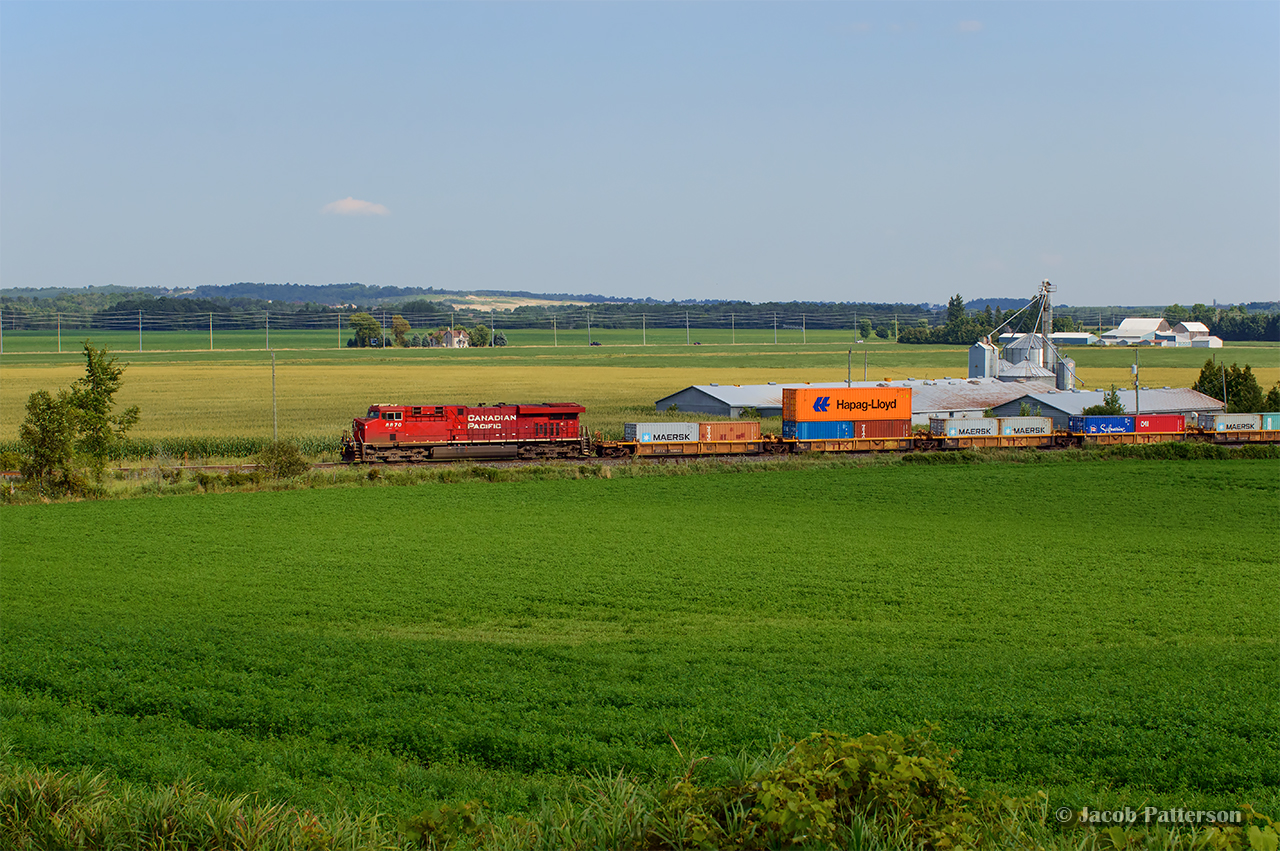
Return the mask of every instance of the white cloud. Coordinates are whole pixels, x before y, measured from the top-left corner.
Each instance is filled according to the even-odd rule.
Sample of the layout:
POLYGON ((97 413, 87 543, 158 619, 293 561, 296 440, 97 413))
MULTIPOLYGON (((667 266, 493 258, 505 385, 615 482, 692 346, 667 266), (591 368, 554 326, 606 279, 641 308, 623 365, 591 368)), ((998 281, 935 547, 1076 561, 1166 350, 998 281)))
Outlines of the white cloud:
POLYGON ((982 31, 984 26, 981 21, 973 20, 960 21, 956 29, 963 33, 972 33, 982 31))
POLYGON ((348 196, 348 198, 327 204, 320 209, 321 213, 326 214, 349 215, 378 215, 383 216, 390 215, 390 211, 383 205, 366 201, 358 200, 348 196))

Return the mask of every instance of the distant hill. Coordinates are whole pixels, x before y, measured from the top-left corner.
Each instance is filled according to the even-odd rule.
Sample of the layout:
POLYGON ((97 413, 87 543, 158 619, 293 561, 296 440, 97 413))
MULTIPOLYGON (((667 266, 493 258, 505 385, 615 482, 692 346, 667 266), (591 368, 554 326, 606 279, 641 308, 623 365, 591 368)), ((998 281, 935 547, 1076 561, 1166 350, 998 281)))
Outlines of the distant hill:
POLYGON ((474 295, 525 298, 548 300, 570 300, 592 303, 618 302, 623 303, 639 301, 635 299, 589 294, 543 294, 520 291, 479 290, 466 291, 413 287, 373 286, 356 283, 316 285, 253 283, 242 282, 228 285, 202 286, 188 293, 176 294, 180 297, 211 298, 247 298, 292 303, 342 304, 347 303, 366 305, 403 300, 414 297, 440 298, 446 296, 474 295))

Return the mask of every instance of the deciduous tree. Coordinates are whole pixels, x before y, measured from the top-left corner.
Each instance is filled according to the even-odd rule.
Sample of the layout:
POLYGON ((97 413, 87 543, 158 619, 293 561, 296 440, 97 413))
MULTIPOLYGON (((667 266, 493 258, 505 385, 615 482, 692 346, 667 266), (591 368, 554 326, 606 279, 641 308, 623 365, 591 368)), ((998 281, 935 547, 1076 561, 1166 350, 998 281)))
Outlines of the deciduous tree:
POLYGON ((73 410, 73 419, 77 437, 75 448, 90 463, 96 480, 101 481, 110 450, 115 442, 123 438, 129 429, 139 420, 139 408, 133 406, 117 414, 112 413, 115 403, 114 397, 122 384, 123 366, 118 366, 116 358, 108 356, 106 347, 97 350, 86 340, 83 345, 86 362, 86 375, 75 382, 68 396, 68 402, 73 410))
POLYGON ((382 337, 382 329, 380 323, 368 313, 359 312, 351 314, 348 318, 348 325, 354 333, 357 346, 366 347, 370 345, 372 341, 376 340, 380 341, 382 337))
POLYGON ((411 330, 411 325, 401 314, 395 314, 392 320, 392 332, 397 346, 408 347, 409 343, 407 336, 411 330))

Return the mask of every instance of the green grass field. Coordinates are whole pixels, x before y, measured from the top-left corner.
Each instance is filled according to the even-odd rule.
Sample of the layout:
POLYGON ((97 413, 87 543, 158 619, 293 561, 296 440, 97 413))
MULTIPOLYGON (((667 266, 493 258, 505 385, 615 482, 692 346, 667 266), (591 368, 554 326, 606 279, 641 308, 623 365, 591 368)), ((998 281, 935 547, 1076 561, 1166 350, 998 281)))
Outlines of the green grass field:
POLYGON ((802 736, 825 727, 854 734, 940 723, 942 741, 962 749, 957 771, 972 785, 1011 791, 1048 790, 1054 806, 1154 801, 1176 806, 1253 804, 1280 815, 1277 643, 1280 463, 1113 461, 940 467, 908 464, 760 472, 745 464, 707 475, 251 493, 4 507, 0 716, 10 758, 58 767, 92 766, 144 784, 190 775, 219 791, 253 791, 322 810, 367 805, 401 816, 433 802, 483 797, 499 810, 520 810, 569 775, 623 768, 649 777, 679 771, 669 738, 702 754, 765 750, 778 735, 802 736))

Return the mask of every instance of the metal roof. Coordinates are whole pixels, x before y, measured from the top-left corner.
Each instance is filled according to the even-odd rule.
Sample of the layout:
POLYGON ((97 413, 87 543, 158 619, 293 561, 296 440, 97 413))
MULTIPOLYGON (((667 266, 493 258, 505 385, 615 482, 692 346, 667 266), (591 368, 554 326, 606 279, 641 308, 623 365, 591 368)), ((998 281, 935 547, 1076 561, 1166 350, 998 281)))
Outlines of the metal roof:
POLYGON ((1017 379, 1043 379, 1052 380, 1056 377, 1053 371, 1029 361, 1021 361, 1017 363, 1010 363, 1002 359, 998 365, 1000 377, 1006 379, 1012 378, 1017 379))
POLYGON ((1007 349, 1039 349, 1048 348, 1042 335, 1036 334, 1023 334, 1005 347, 1007 349))
MULTIPOLYGON (((1154 388, 1140 390, 1138 401, 1143 413, 1180 413, 1219 410, 1223 408, 1222 402, 1192 389, 1182 388, 1154 388)), ((1103 404, 1107 390, 1067 391, 1035 392, 1023 394, 1029 403, 1055 408, 1071 416, 1080 416, 1085 408, 1103 404)), ((1117 390, 1118 396, 1127 413, 1134 413, 1136 409, 1134 390, 1117 390)))
POLYGON ((1159 332, 1169 331, 1169 326, 1166 320, 1159 318, 1128 317, 1123 320, 1118 328, 1111 332, 1107 332, 1108 335, 1123 336, 1142 336, 1159 332))

